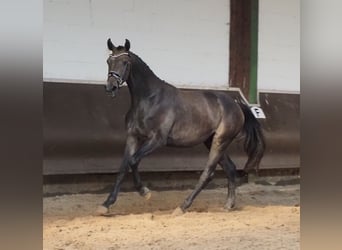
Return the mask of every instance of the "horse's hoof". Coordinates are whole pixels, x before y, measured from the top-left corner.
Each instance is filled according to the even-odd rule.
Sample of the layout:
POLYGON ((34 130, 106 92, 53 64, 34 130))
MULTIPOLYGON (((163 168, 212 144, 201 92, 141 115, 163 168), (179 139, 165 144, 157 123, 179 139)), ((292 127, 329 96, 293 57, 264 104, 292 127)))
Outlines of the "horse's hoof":
POLYGON ((146 199, 144 200, 149 200, 151 198, 152 194, 150 190, 146 187, 143 187, 140 193, 140 195, 144 197, 146 199))
POLYGON ((146 200, 150 200, 151 196, 152 198, 152 194, 153 193, 149 192, 147 193, 143 196, 145 199, 146 200))
POLYGON ((184 211, 179 207, 178 207, 173 211, 172 216, 175 217, 182 215, 186 212, 184 211))
POLYGON ((228 199, 224 207, 225 210, 228 211, 233 211, 235 208, 235 199, 229 198, 228 199))
POLYGON ((98 206, 95 212, 95 215, 101 216, 102 215, 108 214, 109 210, 108 208, 102 205, 98 206))
POLYGON ((228 207, 224 206, 224 211, 229 212, 231 212, 235 210, 235 207, 228 207))
POLYGON ((235 209, 235 205, 233 204, 227 204, 224 206, 224 210, 228 212, 230 211, 234 211, 235 209))

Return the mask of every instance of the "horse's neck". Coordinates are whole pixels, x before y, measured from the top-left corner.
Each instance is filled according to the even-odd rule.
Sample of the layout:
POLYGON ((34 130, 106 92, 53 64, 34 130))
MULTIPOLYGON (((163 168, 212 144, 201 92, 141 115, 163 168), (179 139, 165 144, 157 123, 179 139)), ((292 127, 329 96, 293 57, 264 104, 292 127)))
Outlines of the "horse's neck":
POLYGON ((136 105, 141 101, 145 101, 162 87, 163 83, 148 67, 145 63, 140 62, 140 63, 136 62, 136 65, 133 65, 132 69, 131 74, 127 82, 131 96, 132 104, 136 105))

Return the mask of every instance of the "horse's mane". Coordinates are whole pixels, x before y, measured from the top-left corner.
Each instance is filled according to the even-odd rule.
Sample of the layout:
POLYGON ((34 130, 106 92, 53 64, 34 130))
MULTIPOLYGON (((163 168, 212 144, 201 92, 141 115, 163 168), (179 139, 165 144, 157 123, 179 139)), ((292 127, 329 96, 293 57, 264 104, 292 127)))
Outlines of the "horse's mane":
POLYGON ((138 65, 142 73, 146 76, 153 76, 161 80, 151 69, 139 56, 130 51, 130 54, 133 60, 133 64, 138 65))

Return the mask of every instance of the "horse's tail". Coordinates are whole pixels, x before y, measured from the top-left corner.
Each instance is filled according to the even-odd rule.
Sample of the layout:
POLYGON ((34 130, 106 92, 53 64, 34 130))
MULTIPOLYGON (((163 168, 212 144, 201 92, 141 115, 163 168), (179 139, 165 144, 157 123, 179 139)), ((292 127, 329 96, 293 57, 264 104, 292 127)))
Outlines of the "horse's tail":
POLYGON ((263 156, 265 149, 265 141, 261 126, 259 122, 255 117, 250 109, 246 104, 239 102, 241 108, 243 112, 245 117, 245 121, 243 129, 245 136, 244 149, 248 156, 248 159, 244 167, 244 171, 247 172, 254 167, 258 172, 260 162, 263 156))

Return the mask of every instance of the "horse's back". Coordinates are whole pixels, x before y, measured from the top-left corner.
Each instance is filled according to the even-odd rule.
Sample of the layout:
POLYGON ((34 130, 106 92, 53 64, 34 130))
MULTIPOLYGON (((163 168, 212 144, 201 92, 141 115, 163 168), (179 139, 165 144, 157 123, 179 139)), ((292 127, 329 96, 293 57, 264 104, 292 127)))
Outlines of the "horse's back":
POLYGON ((233 112, 240 111, 240 107, 239 106, 232 97, 225 93, 219 91, 211 90, 203 90, 199 91, 189 90, 180 90, 179 94, 181 98, 180 104, 188 110, 199 110, 202 115, 206 115, 212 118, 217 115, 216 119, 221 119, 220 115, 225 115, 224 113, 228 114, 233 112))

